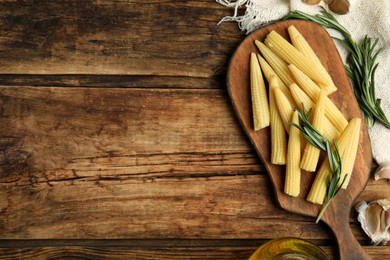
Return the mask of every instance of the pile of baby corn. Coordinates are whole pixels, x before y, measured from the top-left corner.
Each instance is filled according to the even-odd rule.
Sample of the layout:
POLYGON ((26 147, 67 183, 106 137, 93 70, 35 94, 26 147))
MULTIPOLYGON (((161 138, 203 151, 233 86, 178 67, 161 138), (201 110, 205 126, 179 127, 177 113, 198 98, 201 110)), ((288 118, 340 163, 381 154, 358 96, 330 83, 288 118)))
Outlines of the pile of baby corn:
POLYGON ((279 165, 286 165, 286 171, 284 193, 297 198, 301 190, 301 177, 302 171, 309 172, 317 172, 307 197, 308 201, 317 204, 323 204, 326 195, 327 185, 332 173, 326 156, 320 156, 320 150, 305 140, 297 127, 291 125, 290 123, 300 124, 297 110, 312 110, 310 122, 330 143, 337 142, 342 164, 341 181, 347 176, 341 188, 346 189, 352 174, 359 141, 361 118, 352 118, 349 122, 328 96, 338 90, 333 80, 301 33, 293 26, 288 26, 288 32, 291 43, 273 30, 266 36, 264 43, 256 40, 255 43, 261 54, 251 53, 250 58, 250 77, 253 117, 255 132, 270 125, 271 141, 271 163, 279 165), (263 74, 268 83, 268 96, 264 79, 263 74))

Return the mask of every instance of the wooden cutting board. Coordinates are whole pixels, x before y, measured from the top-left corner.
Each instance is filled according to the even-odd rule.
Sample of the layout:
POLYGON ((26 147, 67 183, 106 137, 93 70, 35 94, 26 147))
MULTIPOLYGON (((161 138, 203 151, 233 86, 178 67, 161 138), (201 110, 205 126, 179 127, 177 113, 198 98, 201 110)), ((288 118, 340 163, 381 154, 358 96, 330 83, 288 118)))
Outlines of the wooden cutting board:
MULTIPOLYGON (((280 22, 266 26, 249 35, 239 46, 230 61, 227 77, 227 84, 230 97, 236 113, 244 129, 267 169, 273 184, 276 198, 280 206, 290 212, 316 217, 322 207, 310 203, 305 200, 315 175, 312 173, 302 172, 301 183, 301 194, 297 199, 284 194, 283 190, 285 175, 285 166, 278 166, 270 163, 270 131, 269 127, 256 132, 253 129, 250 90, 249 63, 251 52, 259 53, 254 43, 255 40, 263 41, 270 31, 275 30, 288 40, 287 26, 293 25, 299 30, 309 43, 331 76, 339 90, 329 97, 349 120, 354 117, 363 118, 358 104, 356 100, 342 61, 335 45, 326 30, 313 22, 292 20, 280 22)), ((340 191, 321 219, 333 230, 339 246, 341 259, 370 259, 353 235, 349 225, 349 218, 353 202, 364 189, 369 178, 369 172, 372 160, 370 142, 366 126, 362 120, 360 139, 356 161, 348 189, 340 191)))

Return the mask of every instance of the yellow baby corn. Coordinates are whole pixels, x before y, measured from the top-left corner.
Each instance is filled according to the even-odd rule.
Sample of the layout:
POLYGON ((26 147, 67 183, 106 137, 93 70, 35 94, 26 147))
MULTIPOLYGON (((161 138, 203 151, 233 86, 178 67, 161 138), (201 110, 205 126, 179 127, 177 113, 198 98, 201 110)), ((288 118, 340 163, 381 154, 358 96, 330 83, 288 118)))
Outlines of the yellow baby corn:
POLYGON ((256 131, 268 126, 269 126, 270 120, 269 112, 268 99, 267 95, 264 81, 262 75, 261 69, 255 53, 251 53, 250 60, 250 80, 251 90, 252 106, 253 114, 254 130, 256 131))
POLYGON ((317 173, 314 181, 307 197, 307 201, 311 202, 312 203, 322 205, 326 195, 327 186, 327 182, 329 178, 332 174, 329 164, 329 162, 327 158, 325 158, 325 159, 317 173))
POLYGON ((272 76, 269 81, 269 94, 270 116, 270 120, 271 142, 271 163, 281 165, 286 165, 287 143, 287 138, 285 129, 281 118, 278 111, 275 101, 274 92, 274 88, 278 88, 278 83, 277 76, 272 76))
POLYGON ((350 180, 355 162, 359 140, 360 133, 361 119, 359 118, 354 118, 350 120, 350 121, 345 130, 344 129, 345 134, 343 134, 343 138, 337 142, 338 146, 342 163, 342 170, 340 176, 340 181, 339 186, 345 175, 347 176, 342 186, 343 189, 346 189, 350 180))
POLYGON ((294 83, 290 85, 290 91, 295 103, 296 103, 298 108, 302 111, 303 107, 304 105, 304 109, 307 111, 313 107, 314 105, 313 101, 310 98, 297 84, 294 83))
POLYGON ((296 83, 306 92, 309 97, 313 100, 317 97, 321 89, 314 81, 309 78, 306 74, 293 64, 291 64, 287 66, 290 70, 293 76, 296 83))
POLYGON ((258 48, 263 56, 276 73, 284 83, 288 86, 293 83, 294 83, 294 79, 291 73, 288 68, 288 64, 278 56, 262 42, 256 40, 255 43, 258 48))
POLYGON ((273 87, 276 104, 286 132, 289 133, 290 127, 289 121, 290 123, 292 116, 292 115, 294 111, 293 107, 279 87, 275 87, 274 89, 273 87))
POLYGON ((329 84, 329 80, 325 74, 319 72, 316 66, 313 66, 311 61, 280 35, 275 31, 271 31, 267 36, 265 40, 266 45, 287 63, 296 65, 299 68, 312 79, 317 82, 327 85, 329 84))
MULTIPOLYGON (((361 118, 353 118, 348 124, 348 125, 337 140, 337 144, 340 155, 342 162, 342 171, 340 175, 341 176, 340 180, 342 181, 346 173, 348 178, 350 178, 352 172, 357 150, 360 132, 361 118)), ((327 157, 322 164, 317 174, 313 183, 310 191, 308 195, 307 200, 313 203, 322 204, 326 195, 327 182, 328 178, 332 175, 327 157)), ((346 180, 347 184, 343 185, 342 188, 346 187, 348 185, 347 178, 346 180)))
POLYGON ((344 116, 341 112, 335 105, 328 97, 325 97, 325 112, 330 121, 340 133, 341 132, 345 129, 346 125, 347 127, 348 122, 344 116))
MULTIPOLYGON (((291 127, 289 136, 287 156, 286 171, 286 176, 284 190, 285 193, 291 196, 296 197, 300 194, 300 186, 301 170, 299 164, 300 164, 301 154, 300 131, 297 127, 291 127)), ((292 122, 299 125, 298 112, 294 111, 292 119, 292 122)))
MULTIPOLYGON (((320 153, 320 149, 309 143, 307 143, 304 151, 300 165, 301 169, 311 172, 315 172, 319 159, 320 153)), ((312 123, 313 127, 317 129, 321 134, 323 133, 325 108, 324 97, 326 97, 324 90, 321 90, 319 99, 314 109, 312 119, 312 123)))
POLYGON ((261 68, 262 72, 269 83, 271 81, 271 77, 274 76, 277 78, 278 84, 278 85, 282 91, 289 100, 291 104, 294 104, 294 101, 292 97, 289 89, 276 73, 263 57, 262 57, 258 54, 257 53, 257 57, 259 61, 261 68))
POLYGON ((293 46, 301 52, 307 57, 314 63, 321 63, 317 56, 306 40, 303 36, 297 29, 293 24, 288 27, 288 31, 291 42, 293 46))
MULTIPOLYGON (((304 109, 303 108, 302 106, 303 104, 305 110, 307 111, 314 107, 314 103, 313 102, 310 98, 298 85, 294 84, 290 85, 290 91, 293 97, 295 102, 300 110, 304 109)), ((340 133, 337 129, 330 121, 327 116, 324 119, 324 126, 323 133, 324 137, 331 141, 338 138, 340 134, 340 133)))
POLYGON ((337 130, 337 129, 330 121, 327 117, 324 117, 324 124, 323 135, 328 141, 333 142, 333 140, 337 140, 337 139, 340 135, 340 131, 337 130))
MULTIPOLYGON (((306 75, 294 65, 290 63, 289 67, 295 79, 298 84, 313 101, 316 102, 319 93, 321 89, 306 75)), ((337 129, 340 132, 342 132, 348 123, 344 116, 341 112, 327 96, 325 99, 325 113, 331 122, 337 129)))
POLYGON ((338 89, 337 88, 334 83, 329 74, 311 47, 301 33, 297 30, 295 26, 292 25, 288 27, 288 32, 293 46, 306 56, 306 57, 310 59, 313 65, 313 66, 317 67, 318 71, 327 77, 330 84, 326 86, 322 84, 319 84, 319 86, 325 89, 328 95, 336 91, 338 89))

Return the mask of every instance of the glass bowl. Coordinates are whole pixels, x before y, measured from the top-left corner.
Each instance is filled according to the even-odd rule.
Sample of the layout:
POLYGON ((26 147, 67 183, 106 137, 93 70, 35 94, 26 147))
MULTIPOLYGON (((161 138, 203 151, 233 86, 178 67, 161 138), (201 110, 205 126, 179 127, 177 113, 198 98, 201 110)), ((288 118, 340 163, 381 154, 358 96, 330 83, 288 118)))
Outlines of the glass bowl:
POLYGON ((329 258, 322 249, 310 242, 302 239, 296 238, 292 238, 289 237, 285 238, 281 238, 272 240, 266 243, 261 246, 250 256, 249 260, 329 260, 329 258))

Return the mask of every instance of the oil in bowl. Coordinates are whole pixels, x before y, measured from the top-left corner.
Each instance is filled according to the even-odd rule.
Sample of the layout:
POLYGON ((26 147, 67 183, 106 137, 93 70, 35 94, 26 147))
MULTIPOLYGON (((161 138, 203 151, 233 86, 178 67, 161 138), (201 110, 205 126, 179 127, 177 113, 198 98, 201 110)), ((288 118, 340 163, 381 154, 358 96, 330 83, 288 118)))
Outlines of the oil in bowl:
POLYGON ((278 238, 280 239, 275 239, 268 242, 259 247, 250 257, 249 260, 329 260, 329 258, 322 249, 310 242, 302 239, 296 238, 278 238))

